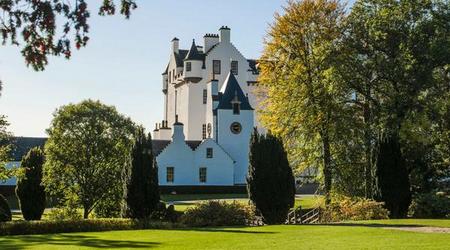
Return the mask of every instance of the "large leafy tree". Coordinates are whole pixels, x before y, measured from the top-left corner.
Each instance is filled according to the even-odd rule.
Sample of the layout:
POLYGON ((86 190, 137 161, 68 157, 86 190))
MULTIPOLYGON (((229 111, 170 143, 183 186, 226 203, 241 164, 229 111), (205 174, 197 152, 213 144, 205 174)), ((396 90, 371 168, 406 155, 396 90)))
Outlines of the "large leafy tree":
POLYGON ((340 23, 344 17, 344 8, 337 0, 304 0, 302 1, 289 1, 283 14, 275 16, 276 21, 270 28, 260 65, 261 71, 260 79, 262 91, 266 98, 261 116, 263 124, 275 134, 282 137, 289 151, 291 160, 301 169, 309 167, 319 167, 323 170, 322 175, 327 201, 332 187, 333 161, 333 155, 338 153, 335 148, 340 135, 345 130, 345 126, 339 127, 340 121, 345 121, 347 114, 342 104, 349 95, 342 86, 333 76, 334 45, 341 35, 340 23))
POLYGON ((149 218, 155 209, 160 200, 158 181, 158 172, 156 160, 152 151, 152 142, 150 134, 147 137, 144 132, 143 128, 139 128, 136 136, 131 155, 132 156, 131 163, 131 172, 129 180, 127 182, 127 190, 126 197, 127 207, 126 216, 132 218, 149 218))
POLYGON ((25 220, 40 220, 45 208, 46 200, 45 188, 42 184, 42 170, 44 162, 44 153, 42 149, 38 147, 34 147, 23 158, 21 164, 21 168, 24 172, 17 181, 16 190, 16 194, 18 198, 22 214, 25 220))
MULTIPOLYGON (((426 162, 441 161, 436 158, 435 149, 446 148, 434 144, 440 141, 438 136, 431 141, 433 131, 444 136, 446 124, 439 119, 448 119, 448 112, 442 109, 446 107, 443 95, 448 95, 448 82, 442 85, 443 79, 448 78, 448 68, 450 61, 450 4, 448 0, 420 0, 408 1, 386 0, 360 0, 355 3, 347 20, 340 55, 344 58, 337 67, 345 81, 362 100, 361 104, 370 110, 371 120, 366 126, 374 133, 367 135, 366 146, 381 144, 383 143, 373 139, 377 133, 379 138, 383 138, 392 145, 399 144, 405 159, 395 161, 399 163, 406 162, 410 172, 424 176, 430 173, 431 164, 426 167, 426 162), (420 142, 419 138, 429 138, 420 142), (423 131, 430 131, 428 135, 423 131)), ((384 182, 383 176, 378 176, 380 183, 384 182)), ((407 176, 408 172, 402 171, 401 173, 407 176)))
POLYGON ((255 129, 251 137, 250 143, 249 164, 249 169, 247 181, 247 186, 249 197, 259 213, 261 214, 265 223, 270 224, 280 224, 285 222, 288 211, 294 206, 295 194, 295 185, 293 173, 288 161, 287 154, 280 139, 270 133, 266 135, 260 135, 256 129, 255 129))
POLYGON ((88 218, 89 215, 100 202, 115 196, 116 191, 123 195, 123 174, 128 163, 135 126, 131 120, 118 113, 114 107, 105 105, 97 101, 87 100, 77 104, 71 104, 61 107, 54 113, 54 117, 48 130, 49 138, 45 147, 46 161, 44 167, 44 176, 43 181, 49 193, 63 198, 63 201, 81 206, 84 210, 84 218, 88 218))
MULTIPOLYGON (((49 55, 59 56, 63 56, 69 60, 73 46, 78 49, 86 45, 89 39, 89 21, 90 13, 87 0, 57 0, 47 1, 25 0, 0 0, 0 40, 3 45, 7 43, 20 46, 27 65, 31 65, 36 70, 43 70, 47 64, 49 55)), ((130 18, 130 12, 137 7, 134 0, 122 0, 118 1, 110 0, 103 0, 98 12, 101 15, 112 15, 116 13, 117 2, 120 2, 120 11, 126 18, 130 18)))

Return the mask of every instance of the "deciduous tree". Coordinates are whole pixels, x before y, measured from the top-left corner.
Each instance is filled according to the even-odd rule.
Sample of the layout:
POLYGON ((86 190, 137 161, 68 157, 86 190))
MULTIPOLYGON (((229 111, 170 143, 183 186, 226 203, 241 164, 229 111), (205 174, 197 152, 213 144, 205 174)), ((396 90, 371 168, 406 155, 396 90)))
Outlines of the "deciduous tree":
MULTIPOLYGON (((23 55, 27 65, 31 65, 35 70, 43 70, 47 64, 49 55, 62 56, 69 59, 72 53, 72 42, 77 49, 86 46, 89 39, 89 22, 90 12, 86 0, 57 0, 47 1, 25 0, 2 0, 0 3, 0 40, 4 46, 8 42, 14 45, 21 46, 23 55)), ((117 1, 111 0, 103 0, 98 12, 101 15, 111 15, 115 14, 117 1)), ((131 11, 137 7, 135 0, 120 0, 120 13, 129 19, 131 11)))
POLYGON ((341 34, 340 24, 344 16, 344 7, 336 0, 305 0, 301 1, 289 1, 282 14, 275 15, 275 22, 270 28, 260 66, 261 70, 260 80, 264 95, 268 98, 263 103, 264 109, 261 115, 262 123, 275 134, 282 137, 289 152, 291 160, 298 163, 296 167, 303 169, 307 167, 320 167, 322 171, 324 190, 327 197, 327 202, 332 186, 333 162, 334 147, 337 143, 337 137, 345 131, 339 131, 338 121, 345 121, 345 111, 342 104, 348 96, 340 83, 333 78, 334 46, 341 34))
POLYGON ((87 100, 77 104, 71 104, 63 106, 56 110, 54 117, 48 130, 49 138, 45 147, 46 161, 44 167, 44 183, 48 192, 83 207, 84 211, 84 218, 88 218, 89 215, 99 202, 114 196, 115 192, 123 193, 123 173, 129 161, 129 157, 135 125, 130 119, 118 113, 114 107, 105 105, 97 101, 87 100))

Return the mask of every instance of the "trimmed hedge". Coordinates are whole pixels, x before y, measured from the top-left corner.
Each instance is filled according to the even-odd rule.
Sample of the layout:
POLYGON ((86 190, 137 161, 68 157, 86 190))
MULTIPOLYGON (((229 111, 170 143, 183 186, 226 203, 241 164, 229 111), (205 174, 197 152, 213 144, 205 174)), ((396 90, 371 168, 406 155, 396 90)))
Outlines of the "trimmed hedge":
POLYGON ((52 221, 19 221, 0 223, 0 236, 9 235, 46 234, 80 232, 97 232, 102 231, 125 230, 156 229, 164 229, 183 228, 184 226, 180 224, 174 223, 156 221, 144 220, 120 219, 90 219, 86 220, 74 220, 52 221))

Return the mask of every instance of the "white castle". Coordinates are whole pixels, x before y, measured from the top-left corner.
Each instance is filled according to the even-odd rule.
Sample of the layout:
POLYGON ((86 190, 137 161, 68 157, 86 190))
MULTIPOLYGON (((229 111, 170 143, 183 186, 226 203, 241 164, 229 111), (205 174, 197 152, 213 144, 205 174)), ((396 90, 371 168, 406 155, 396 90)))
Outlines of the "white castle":
POLYGON ((179 41, 176 37, 172 41, 172 49, 168 65, 162 75, 163 80, 162 91, 164 95, 164 118, 161 123, 157 124, 153 134, 153 148, 159 168, 159 185, 164 186, 233 186, 245 184, 248 165, 249 141, 255 122, 254 108, 256 100, 252 91, 255 86, 258 75, 255 60, 247 60, 230 41, 230 29, 224 26, 219 29, 220 35, 214 34, 205 34, 203 46, 197 46, 193 40, 190 50, 179 49, 179 41))

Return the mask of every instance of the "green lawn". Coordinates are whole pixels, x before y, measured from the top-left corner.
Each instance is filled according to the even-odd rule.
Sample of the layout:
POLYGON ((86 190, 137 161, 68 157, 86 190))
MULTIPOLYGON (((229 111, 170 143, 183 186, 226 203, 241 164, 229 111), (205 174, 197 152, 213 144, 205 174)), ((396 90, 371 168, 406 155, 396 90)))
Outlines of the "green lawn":
POLYGON ((378 221, 362 222, 358 225, 290 225, 255 227, 214 228, 202 229, 156 230, 121 231, 86 233, 0 237, 0 249, 61 249, 112 248, 151 248, 174 249, 334 249, 449 249, 450 234, 440 233, 421 233, 400 231, 373 226, 372 224, 380 224, 385 226, 402 224, 450 226, 449 220, 400 220, 386 221, 378 221))
MULTIPOLYGON (((174 203, 175 210, 180 211, 185 211, 189 207, 194 206, 197 202, 201 202, 206 200, 217 199, 225 199, 229 202, 237 201, 238 203, 248 204, 248 200, 247 195, 225 194, 218 194, 214 195, 184 195, 162 196, 162 200, 166 201, 168 203, 174 203)), ((311 208, 316 206, 322 202, 322 196, 304 196, 300 198, 296 198, 295 203, 295 207, 301 206, 303 208, 311 208)))

